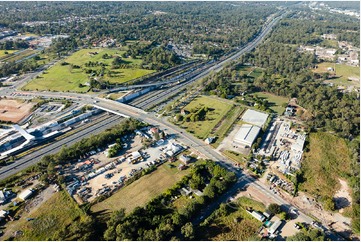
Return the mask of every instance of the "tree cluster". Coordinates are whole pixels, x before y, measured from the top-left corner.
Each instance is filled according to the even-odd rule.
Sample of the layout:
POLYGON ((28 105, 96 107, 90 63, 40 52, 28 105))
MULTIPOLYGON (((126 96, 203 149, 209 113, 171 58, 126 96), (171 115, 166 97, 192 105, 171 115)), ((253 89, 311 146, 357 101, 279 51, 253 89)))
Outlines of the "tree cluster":
POLYGON ((0 50, 14 50, 25 49, 29 48, 29 44, 28 43, 24 41, 19 41, 7 40, 3 42, 0 42, 0 50))
POLYGON ((143 207, 136 207, 130 215, 125 215, 124 210, 114 212, 107 223, 107 229, 104 234, 104 238, 108 240, 166 240, 175 239, 177 229, 181 229, 181 233, 183 237, 178 239, 191 240, 194 238, 194 232, 193 225, 186 222, 191 220, 205 202, 209 202, 224 192, 230 184, 236 181, 235 174, 229 172, 212 162, 203 162, 192 168, 190 175, 186 176, 174 186, 159 196, 151 200, 148 204, 143 207), (179 190, 181 187, 196 183, 196 188, 204 188, 204 195, 193 199, 185 207, 178 209, 171 204, 175 196, 181 196, 179 190), (209 182, 209 185, 205 187, 205 181, 209 182))

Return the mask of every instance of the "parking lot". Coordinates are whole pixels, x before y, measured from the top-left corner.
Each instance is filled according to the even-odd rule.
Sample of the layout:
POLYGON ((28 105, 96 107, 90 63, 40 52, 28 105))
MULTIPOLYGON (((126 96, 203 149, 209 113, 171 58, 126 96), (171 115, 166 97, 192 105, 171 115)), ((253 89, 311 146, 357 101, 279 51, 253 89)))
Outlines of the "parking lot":
POLYGON ((50 113, 58 112, 62 110, 63 109, 65 105, 64 105, 60 103, 46 103, 48 104, 44 104, 37 109, 36 112, 40 114, 41 113, 45 114, 50 113))

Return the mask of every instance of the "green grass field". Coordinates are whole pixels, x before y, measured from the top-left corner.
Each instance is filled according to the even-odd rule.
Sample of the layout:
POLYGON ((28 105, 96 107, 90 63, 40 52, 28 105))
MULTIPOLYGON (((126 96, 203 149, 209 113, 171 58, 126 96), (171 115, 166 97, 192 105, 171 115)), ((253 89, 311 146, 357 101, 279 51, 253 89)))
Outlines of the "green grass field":
POLYGON ((11 62, 20 60, 26 57, 34 54, 40 51, 29 49, 25 49, 27 50, 17 51, 13 52, 13 54, 9 54, 6 56, 2 57, 1 61, 11 62), (21 53, 16 53, 16 52, 20 52, 21 53))
POLYGON ((52 55, 53 56, 50 56, 46 54, 40 54, 38 55, 40 58, 41 59, 37 60, 37 64, 42 65, 44 65, 48 63, 56 57, 52 55))
MULTIPOLYGON (((105 59, 101 58, 105 54, 113 56, 120 55, 125 52, 115 49, 83 49, 76 52, 69 57, 55 65, 40 77, 33 80, 22 89, 27 90, 43 90, 66 91, 85 92, 89 90, 88 86, 80 87, 79 83, 83 85, 89 81, 89 75, 84 72, 81 68, 86 68, 96 70, 100 70, 101 66, 85 67, 85 63, 90 62, 101 62, 106 65, 105 69, 109 70, 112 64, 113 58, 105 59), (71 65, 61 65, 61 62, 66 62, 71 64, 80 66, 81 69, 71 68, 71 65), (98 54, 93 55, 89 52, 97 52, 98 54)), ((122 58, 129 65, 133 65, 134 68, 121 69, 110 69, 114 73, 110 76, 106 74, 102 77, 97 77, 101 81, 108 81, 111 83, 124 83, 154 72, 153 70, 139 69, 141 68, 136 67, 142 63, 142 59, 122 58)))
POLYGON ((245 109, 246 108, 244 108, 240 106, 234 106, 226 115, 224 120, 221 121, 221 123, 215 131, 216 132, 212 132, 212 135, 214 135, 218 137, 215 143, 212 144, 212 146, 216 148, 221 142, 228 132, 234 123, 245 109))
POLYGON ((262 69, 260 68, 255 68, 250 74, 249 76, 256 78, 260 76, 262 73, 262 69))
POLYGON ((213 109, 207 113, 205 121, 185 122, 181 123, 181 127, 185 129, 189 132, 193 134, 197 137, 201 139, 207 138, 212 130, 221 120, 228 112, 232 107, 232 105, 226 102, 223 102, 219 99, 214 98, 206 96, 200 96, 195 99, 184 108, 185 110, 189 111, 195 108, 204 106, 213 109))
POLYGON ((302 170, 304 174, 305 181, 300 185, 300 189, 314 195, 319 195, 322 197, 333 197, 333 196, 339 187, 338 177, 349 177, 348 173, 350 172, 351 162, 349 155, 348 148, 345 141, 343 139, 331 134, 319 132, 320 133, 311 133, 309 138, 310 142, 309 147, 310 147, 310 151, 304 154, 304 160, 302 163, 302 170))
POLYGON ((84 218, 86 215, 68 195, 64 190, 55 194, 39 208, 28 216, 35 219, 31 221, 26 221, 25 218, 20 218, 17 230, 21 230, 25 234, 17 239, 26 241, 45 240, 54 240, 53 236, 57 232, 72 224, 74 220, 84 218))
POLYGON ((360 87, 360 83, 357 81, 349 81, 348 78, 351 77, 360 78, 360 69, 361 68, 342 64, 336 64, 328 62, 325 62, 318 64, 318 68, 314 70, 312 70, 316 73, 324 73, 328 72, 332 74, 335 72, 331 72, 326 69, 329 67, 335 68, 336 72, 336 76, 340 77, 328 80, 330 82, 335 84, 336 85, 344 85, 348 86, 353 85, 360 87))
POLYGON ((256 219, 246 211, 247 206, 253 209, 261 212, 265 211, 265 206, 261 203, 246 197, 241 197, 234 202, 233 202, 231 206, 224 206, 224 209, 221 208, 217 210, 211 215, 210 222, 208 225, 202 225, 197 232, 197 235, 203 240, 230 241, 234 240, 239 241, 244 241, 250 239, 255 238, 256 233, 262 223, 256 219), (238 218, 238 222, 234 220, 238 218))
POLYGON ((144 206, 151 199, 155 197, 163 192, 181 179, 185 175, 189 173, 189 169, 181 171, 177 170, 177 161, 175 167, 171 168, 164 164, 158 167, 156 171, 144 176, 127 186, 123 188, 114 194, 110 197, 103 201, 94 205, 91 209, 94 212, 113 211, 117 210, 124 207, 127 213, 131 212, 135 207, 140 206, 144 206))
POLYGON ((338 49, 338 41, 336 40, 331 40, 325 39, 321 41, 323 42, 322 43, 326 45, 327 45, 328 48, 334 48, 338 49))
POLYGON ((247 75, 251 77, 256 78, 260 76, 262 72, 262 69, 257 67, 251 66, 239 66, 236 70, 238 71, 240 76, 247 75))
POLYGON ((224 150, 226 151, 223 151, 224 155, 225 155, 232 160, 241 164, 245 164, 245 163, 247 160, 245 156, 245 155, 232 151, 228 150, 224 150))
POLYGON ((240 76, 247 75, 251 72, 253 71, 254 67, 250 66, 245 66, 241 65, 243 66, 238 66, 236 70, 238 71, 240 76))
POLYGON ((192 202, 192 199, 186 196, 181 196, 172 203, 175 208, 179 211, 184 208, 187 207, 190 202, 192 202))
POLYGON ((286 109, 282 106, 284 103, 288 103, 289 99, 285 97, 275 95, 270 93, 262 92, 257 92, 252 94, 259 96, 258 97, 267 99, 270 105, 270 109, 271 109, 281 115, 285 110, 286 109))
POLYGON ((112 100, 114 100, 118 99, 122 97, 127 93, 124 92, 121 92, 117 93, 112 93, 107 95, 108 98, 112 100))
POLYGON ((19 50, 0 50, 0 60, 18 51, 19 50), (5 54, 6 51, 8 54, 5 54))

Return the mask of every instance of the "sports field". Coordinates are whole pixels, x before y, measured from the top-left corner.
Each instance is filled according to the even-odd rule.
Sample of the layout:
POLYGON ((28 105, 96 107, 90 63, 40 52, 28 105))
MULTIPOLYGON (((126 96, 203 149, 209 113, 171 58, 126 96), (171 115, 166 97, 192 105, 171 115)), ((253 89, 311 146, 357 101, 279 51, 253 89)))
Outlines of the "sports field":
POLYGON ((96 78, 99 82, 122 83, 135 79, 154 72, 153 70, 142 69, 138 66, 142 63, 142 59, 122 58, 123 62, 118 69, 111 69, 113 60, 116 56, 120 56, 125 52, 115 49, 104 49, 83 49, 76 52, 64 60, 59 62, 47 71, 40 77, 33 80, 22 88, 25 90, 37 90, 87 92, 90 88, 85 84, 92 78, 96 78), (96 76, 85 72, 92 70, 99 72, 104 67, 104 74, 96 76), (104 55, 110 56, 104 59, 104 55))
POLYGON ((127 186, 123 188, 105 200, 95 205, 90 209, 94 212, 114 211, 124 207, 127 213, 131 212, 135 207, 140 206, 144 206, 151 199, 160 194, 177 182, 185 175, 189 173, 189 169, 181 171, 177 170, 177 164, 176 162, 173 168, 168 167, 166 163, 160 166, 156 170, 149 174, 144 176, 127 186))

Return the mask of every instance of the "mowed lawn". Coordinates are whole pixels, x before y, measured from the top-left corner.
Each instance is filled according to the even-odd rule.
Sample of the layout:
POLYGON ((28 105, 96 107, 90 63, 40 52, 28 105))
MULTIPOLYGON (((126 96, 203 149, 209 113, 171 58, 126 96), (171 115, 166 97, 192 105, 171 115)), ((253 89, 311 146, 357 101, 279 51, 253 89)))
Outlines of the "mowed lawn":
POLYGON ((1 60, 1 61, 12 62, 18 61, 24 58, 34 54, 37 53, 41 52, 37 50, 28 49, 24 49, 26 50, 18 50, 12 53, 2 57, 1 60))
POLYGON ((47 240, 54 240, 58 239, 53 237, 55 233, 64 229, 69 225, 73 223, 74 220, 84 218, 86 215, 78 206, 68 195, 64 190, 60 192, 56 193, 47 201, 43 204, 35 211, 27 217, 36 218, 31 221, 26 221, 25 218, 21 218, 17 227, 17 230, 21 230, 24 234, 17 239, 26 241, 47 240))
POLYGON ((87 92, 90 88, 87 86, 80 87, 79 84, 84 85, 88 80, 87 75, 80 69, 78 70, 76 69, 71 72, 67 69, 69 66, 62 66, 58 63, 50 69, 48 70, 46 74, 41 75, 39 78, 35 78, 22 88, 24 90, 50 91, 61 91, 72 92, 70 91, 79 92, 87 92))
POLYGON ((310 151, 304 154, 304 160, 302 163, 302 169, 305 179, 304 183, 301 184, 300 189, 314 195, 319 195, 322 197, 333 197, 340 185, 338 180, 339 176, 348 177, 350 172, 351 162, 347 145, 344 139, 328 133, 319 132, 317 133, 311 133, 309 140, 310 142, 309 147, 310 151))
POLYGON ((248 75, 254 78, 256 78, 260 76, 261 76, 262 72, 262 69, 260 68, 254 68, 253 71, 248 75))
POLYGON ((91 207, 91 212, 105 212, 118 210, 122 208, 126 209, 126 213, 130 213, 135 207, 139 206, 143 206, 153 198, 160 194, 180 180, 183 176, 189 173, 189 169, 181 171, 177 170, 177 163, 175 163, 175 167, 171 168, 166 164, 161 165, 156 170, 149 174, 144 176, 127 186, 121 189, 110 197, 103 201, 91 207))
POLYGON ((0 50, 0 60, 10 55, 11 54, 12 54, 18 51, 19 50, 0 50), (7 52, 7 54, 4 53, 7 52))
POLYGON ((105 54, 112 56, 120 56, 125 52, 115 49, 104 49, 83 49, 76 52, 64 60, 59 62, 48 70, 41 76, 33 80, 22 89, 27 90, 43 90, 66 91, 85 92, 89 90, 88 86, 81 87, 80 84, 84 85, 85 83, 89 81, 89 74, 84 73, 86 72, 81 69, 84 68, 98 70, 102 68, 99 66, 86 67, 85 63, 90 62, 100 62, 106 65, 105 69, 113 72, 111 76, 106 74, 100 78, 100 81, 108 81, 111 83, 123 83, 143 76, 154 72, 154 70, 141 69, 136 67, 142 63, 142 59, 124 58, 125 64, 134 66, 132 68, 120 69, 111 69, 113 58, 105 59, 101 58, 105 54), (71 68, 71 65, 60 65, 63 62, 79 66, 82 68, 71 68), (89 52, 97 52, 97 54, 92 54, 89 52))
POLYGON ((263 70, 257 67, 251 66, 241 66, 237 68, 237 72, 238 71, 240 76, 246 75, 251 77, 256 78, 260 76, 263 70))
POLYGON ((282 105, 289 102, 289 99, 285 97, 281 96, 278 96, 270 93, 264 92, 257 92, 252 94, 259 96, 258 97, 267 99, 270 105, 270 108, 274 111, 281 115, 285 110, 285 109, 282 105))
POLYGON ((201 121, 187 122, 182 122, 181 127, 185 129, 189 132, 193 134, 197 137, 201 139, 207 138, 212 130, 222 119, 229 111, 232 107, 232 105, 226 102, 224 102, 219 99, 211 97, 205 96, 200 96, 195 99, 184 108, 185 110, 190 111, 197 108, 206 107, 211 110, 207 112, 205 120, 201 121))
POLYGON ((319 64, 318 63, 318 68, 314 70, 312 70, 316 73, 324 73, 328 72, 332 74, 335 72, 331 72, 326 69, 330 67, 335 68, 336 72, 336 76, 340 76, 338 78, 332 79, 328 81, 337 85, 351 85, 360 86, 360 83, 357 81, 349 81, 348 78, 360 78, 360 68, 343 64, 336 64, 328 62, 324 62, 319 64))

